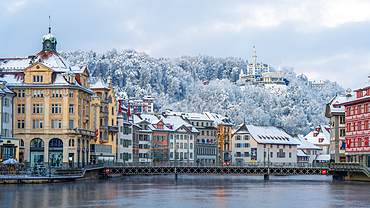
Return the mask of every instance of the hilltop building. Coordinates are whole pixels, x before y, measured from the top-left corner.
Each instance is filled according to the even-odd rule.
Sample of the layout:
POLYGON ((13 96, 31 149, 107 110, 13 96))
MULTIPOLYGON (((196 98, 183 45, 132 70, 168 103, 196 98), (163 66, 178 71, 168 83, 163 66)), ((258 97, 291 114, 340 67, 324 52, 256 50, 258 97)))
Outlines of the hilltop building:
POLYGON ((255 84, 273 84, 286 85, 286 82, 283 77, 283 71, 280 64, 279 63, 279 68, 277 72, 272 69, 269 64, 259 63, 258 64, 256 58, 257 60, 256 50, 254 50, 253 53, 253 62, 249 64, 247 60, 247 73, 245 74, 243 68, 241 71, 239 75, 239 80, 250 83, 255 84))

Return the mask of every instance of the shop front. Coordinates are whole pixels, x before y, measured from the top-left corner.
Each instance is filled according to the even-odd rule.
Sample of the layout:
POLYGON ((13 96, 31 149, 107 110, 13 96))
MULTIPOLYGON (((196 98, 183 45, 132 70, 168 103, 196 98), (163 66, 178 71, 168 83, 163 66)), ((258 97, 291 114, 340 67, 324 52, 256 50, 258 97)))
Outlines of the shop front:
POLYGON ((38 138, 35 138, 31 140, 30 145, 30 166, 32 167, 36 165, 40 165, 43 164, 44 160, 44 142, 42 139, 38 138))
POLYGON ((61 139, 57 138, 53 138, 49 143, 49 167, 54 168, 62 168, 63 164, 63 143, 61 139))

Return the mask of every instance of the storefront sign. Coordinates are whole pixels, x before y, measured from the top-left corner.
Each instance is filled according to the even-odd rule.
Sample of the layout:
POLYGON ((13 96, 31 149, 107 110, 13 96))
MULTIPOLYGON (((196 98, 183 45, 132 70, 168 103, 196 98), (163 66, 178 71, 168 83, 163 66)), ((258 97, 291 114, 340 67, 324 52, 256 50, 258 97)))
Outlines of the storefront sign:
POLYGON ((257 162, 257 148, 251 148, 251 161, 253 162, 257 162))

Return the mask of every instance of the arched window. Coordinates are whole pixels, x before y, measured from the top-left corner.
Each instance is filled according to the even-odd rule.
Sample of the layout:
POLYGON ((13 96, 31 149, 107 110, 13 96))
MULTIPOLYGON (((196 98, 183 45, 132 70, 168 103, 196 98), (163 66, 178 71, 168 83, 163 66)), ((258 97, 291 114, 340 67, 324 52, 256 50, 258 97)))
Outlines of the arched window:
POLYGON ((88 150, 89 146, 89 141, 87 139, 86 143, 86 147, 88 150))
POLYGON ((180 143, 180 149, 183 149, 183 143, 180 143))
POLYGON ((190 143, 190 149, 193 149, 193 143, 190 143))
POLYGON ((44 147, 44 142, 43 140, 39 138, 34 138, 36 139, 31 140, 30 145, 30 147, 41 147, 39 148, 44 147))
POLYGON ((72 145, 74 148, 75 143, 74 145, 74 139, 72 139, 72 145))
POLYGON ((69 145, 71 148, 72 144, 72 139, 70 139, 69 141, 69 145))
POLYGON ((187 149, 187 143, 184 143, 184 149, 187 149))
POLYGON ((77 147, 80 148, 81 148, 81 141, 82 140, 78 139, 77 147))
POLYGON ((20 141, 20 146, 24 146, 24 142, 22 138, 20 141))
POLYGON ((61 148, 63 147, 63 143, 61 139, 57 138, 52 138, 54 139, 50 140, 49 144, 49 148, 58 148, 62 147, 61 148))
POLYGON ((173 156, 173 152, 170 152, 170 157, 172 160, 173 156))

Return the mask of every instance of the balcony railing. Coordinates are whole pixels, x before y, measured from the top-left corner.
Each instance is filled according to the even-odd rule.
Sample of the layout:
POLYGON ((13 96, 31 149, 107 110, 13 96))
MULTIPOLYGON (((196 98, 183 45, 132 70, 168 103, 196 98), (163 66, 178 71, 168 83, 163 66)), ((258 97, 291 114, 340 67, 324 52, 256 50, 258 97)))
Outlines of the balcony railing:
POLYGON ((119 130, 118 126, 108 126, 108 131, 113 132, 118 132, 119 130))
POLYGON ((85 136, 88 136, 95 137, 95 131, 91 130, 83 129, 73 128, 75 129, 68 129, 68 133, 73 134, 81 134, 85 136))

